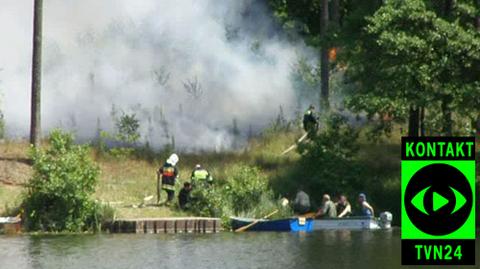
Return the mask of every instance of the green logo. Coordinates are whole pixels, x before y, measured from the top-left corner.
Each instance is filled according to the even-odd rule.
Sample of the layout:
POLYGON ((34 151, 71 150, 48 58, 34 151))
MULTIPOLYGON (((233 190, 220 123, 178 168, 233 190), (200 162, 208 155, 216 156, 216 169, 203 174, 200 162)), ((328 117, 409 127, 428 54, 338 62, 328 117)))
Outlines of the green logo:
POLYGON ((402 138, 402 162, 401 166, 402 216, 401 232, 402 244, 402 264, 445 264, 475 264, 475 150, 473 138, 459 137, 423 137, 421 138, 402 138), (456 255, 442 255, 449 251, 456 255))
MULTIPOLYGON (((427 187, 420 192, 413 198, 411 202, 418 210, 427 215, 429 214, 425 209, 424 203, 425 199, 425 193, 432 187, 427 187)), ((449 203, 449 200, 437 192, 433 192, 433 211, 437 211, 449 203)), ((455 207, 452 213, 453 214, 465 205, 467 201, 465 197, 458 191, 451 187, 450 188, 455 196, 455 207)))
POLYGON ((460 239, 475 239, 475 222, 474 201, 475 171, 474 162, 470 161, 402 161, 402 239, 447 239, 451 238, 460 239))

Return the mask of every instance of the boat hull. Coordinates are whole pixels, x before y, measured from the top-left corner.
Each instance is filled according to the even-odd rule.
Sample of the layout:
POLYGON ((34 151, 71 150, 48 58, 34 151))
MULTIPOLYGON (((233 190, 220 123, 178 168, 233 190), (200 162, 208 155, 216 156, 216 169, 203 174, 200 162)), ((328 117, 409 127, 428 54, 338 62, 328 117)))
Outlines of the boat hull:
MULTIPOLYGON (((313 219, 297 218, 288 218, 290 219, 268 220, 260 220, 254 225, 247 230, 252 231, 276 231, 280 232, 291 231, 297 232, 304 231, 311 231, 313 227, 313 219)), ((242 227, 248 225, 257 220, 255 219, 242 218, 232 217, 231 219, 232 229, 235 230, 242 227)))
POLYGON ((363 217, 353 217, 351 218, 346 218, 324 219, 317 219, 313 221, 313 230, 330 230, 334 229, 355 230, 372 230, 381 229, 381 227, 377 220, 373 218, 363 217))
POLYGON ((234 230, 252 223, 255 221, 259 221, 247 230, 252 231, 277 231, 306 232, 322 230, 374 230, 391 227, 389 226, 381 225, 378 219, 367 217, 359 217, 323 219, 287 218, 289 219, 269 220, 259 220, 253 219, 232 217, 231 222, 233 230, 234 230))

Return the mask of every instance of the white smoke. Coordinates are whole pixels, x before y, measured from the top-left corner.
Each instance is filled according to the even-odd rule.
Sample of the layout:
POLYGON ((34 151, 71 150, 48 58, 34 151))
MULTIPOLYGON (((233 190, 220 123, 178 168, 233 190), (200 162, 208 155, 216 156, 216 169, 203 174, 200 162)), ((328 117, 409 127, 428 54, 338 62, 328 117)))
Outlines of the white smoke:
MULTIPOLYGON (((95 137, 99 125, 103 130, 112 131, 113 125, 111 117, 112 104, 119 110, 134 112, 141 121, 142 139, 158 147, 170 142, 172 135, 178 147, 194 149, 214 149, 231 147, 233 140, 231 132, 233 118, 237 120, 240 131, 245 135, 249 128, 257 130, 266 126, 276 115, 281 105, 288 116, 293 114, 297 102, 290 80, 290 71, 298 56, 307 52, 303 45, 289 43, 279 36, 264 7, 255 0, 137 0, 45 0, 44 5, 44 22, 42 120, 43 133, 57 126, 75 131, 80 140, 95 137), (194 85, 189 93, 184 84, 194 85)), ((21 0, 1 0, 0 19, 0 31, 2 38, 0 45, 0 87, 8 135, 12 137, 26 137, 29 128, 31 52, 33 1, 21 0)))

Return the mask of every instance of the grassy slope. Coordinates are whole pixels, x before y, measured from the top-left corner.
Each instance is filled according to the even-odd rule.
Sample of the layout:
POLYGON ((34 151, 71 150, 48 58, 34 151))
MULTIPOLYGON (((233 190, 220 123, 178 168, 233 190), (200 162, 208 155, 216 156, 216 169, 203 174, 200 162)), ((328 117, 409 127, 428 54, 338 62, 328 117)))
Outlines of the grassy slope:
POLYGON ((29 164, 28 165, 27 153, 29 149, 28 144, 17 142, 9 142, 8 141, 0 143, 0 215, 5 212, 7 212, 16 207, 20 202, 23 189, 22 184, 26 182, 31 175, 31 170, 29 164))
MULTIPOLYGON (((117 210, 117 217, 129 218, 134 217, 151 217, 176 216, 186 214, 172 208, 148 206, 141 208, 135 208, 142 203, 144 197, 154 195, 152 202, 156 201, 156 171, 165 158, 166 154, 157 154, 148 160, 134 157, 122 159, 98 156, 94 154, 94 158, 99 165, 102 171, 95 196, 98 200, 111 203, 117 210)), ((228 173, 229 167, 235 164, 245 164, 258 166, 271 180, 272 187, 282 195, 290 196, 294 194, 296 186, 295 179, 283 178, 283 182, 289 181, 288 185, 278 182, 295 164, 300 156, 294 151, 285 156, 278 155, 301 135, 297 133, 267 135, 263 138, 251 141, 244 151, 224 153, 214 153, 180 154, 180 160, 179 165, 181 182, 188 180, 192 169, 196 163, 200 163, 210 170, 215 178, 224 178, 228 173)), ((399 215, 400 193, 400 137, 399 135, 377 144, 362 142, 358 157, 375 178, 370 178, 365 188, 369 193, 373 204, 380 210, 390 210, 399 215)), ((4 179, 19 183, 25 182, 32 174, 27 159, 28 146, 24 143, 5 142, 0 144, 0 181, 4 179)), ((0 182, 0 215, 5 213, 6 209, 19 204, 23 187, 7 185, 0 182)), ((309 190, 316 195, 312 199, 319 201, 322 190, 309 190)))
MULTIPOLYGON (((148 205, 156 201, 156 171, 168 155, 159 153, 152 158, 144 159, 136 157, 124 158, 118 158, 93 154, 95 160, 101 168, 101 174, 95 194, 95 198, 102 202, 109 203, 116 208, 116 216, 122 218, 145 217, 180 216, 186 214, 173 208, 150 206, 148 205), (138 208, 144 198, 151 195, 155 197, 142 208, 138 208)), ((277 135, 275 139, 271 138, 253 141, 249 145, 247 149, 235 152, 180 154, 179 168, 180 172, 180 186, 184 181, 188 181, 195 164, 200 163, 209 170, 215 178, 224 178, 228 172, 229 167, 236 164, 248 164, 261 166, 266 174, 273 174, 281 160, 292 160, 299 157, 296 153, 284 158, 278 156, 282 150, 294 141, 296 134, 277 135)), ((0 215, 8 213, 7 208, 13 208, 19 205, 24 187, 20 185, 7 185, 1 182, 2 179, 19 184, 26 182, 33 172, 28 164, 28 144, 21 142, 2 142, 0 146, 0 215)), ((166 194, 162 193, 163 200, 166 194)))

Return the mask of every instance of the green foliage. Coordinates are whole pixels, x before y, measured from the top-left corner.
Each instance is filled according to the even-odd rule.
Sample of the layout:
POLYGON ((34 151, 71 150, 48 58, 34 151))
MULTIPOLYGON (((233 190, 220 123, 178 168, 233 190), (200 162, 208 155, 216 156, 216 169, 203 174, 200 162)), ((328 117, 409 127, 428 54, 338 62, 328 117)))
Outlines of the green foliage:
POLYGON ((99 130, 97 139, 93 142, 93 145, 97 152, 101 154, 104 154, 108 152, 108 149, 107 140, 111 137, 109 133, 105 131, 101 130, 99 130))
POLYGON ((306 59, 301 57, 295 65, 293 65, 290 77, 291 82, 297 96, 297 107, 303 107, 312 103, 316 102, 311 100, 319 100, 319 93, 318 89, 320 88, 320 76, 319 67, 313 64, 306 59))
POLYGON ((115 209, 109 205, 105 204, 95 203, 93 215, 93 223, 89 224, 95 226, 91 227, 98 231, 102 231, 102 226, 108 221, 113 221, 115 218, 115 209))
POLYGON ((136 143, 140 139, 139 126, 140 128, 139 120, 137 119, 135 114, 129 114, 123 113, 116 121, 116 127, 117 131, 116 138, 123 143, 132 144, 136 143))
MULTIPOLYGON (((193 191, 194 202, 192 206, 192 211, 196 214, 202 216, 209 216, 222 217, 224 220, 230 216, 236 215, 254 217, 260 217, 280 207, 274 196, 273 192, 269 186, 267 177, 262 174, 258 168, 244 165, 235 165, 226 171, 227 177, 225 180, 217 180, 214 185, 208 188, 198 188, 193 191)), ((283 209, 284 215, 289 215, 292 213, 287 209, 283 209)))
POLYGON ((26 225, 29 230, 58 231, 79 231, 94 227, 97 207, 91 197, 95 190, 99 170, 89 157, 89 149, 84 146, 74 145, 74 137, 70 134, 57 130, 52 132, 49 139, 50 145, 48 149, 32 148, 31 155, 34 173, 27 186, 28 192, 23 203, 26 215, 26 225))
POLYGON ((94 143, 97 153, 103 154, 107 154, 112 157, 119 159, 125 159, 134 154, 137 150, 132 146, 135 146, 140 138, 140 134, 139 129, 141 124, 134 113, 130 114, 123 112, 119 117, 115 106, 113 106, 111 114, 112 118, 115 123, 115 132, 114 134, 98 129, 98 137, 94 143), (108 148, 110 144, 112 147, 108 148))
POLYGON ((301 179, 306 187, 329 193, 337 193, 354 187, 359 172, 354 163, 353 159, 358 149, 358 145, 357 141, 358 135, 358 131, 351 127, 348 123, 345 117, 338 114, 332 114, 324 120, 324 126, 319 134, 311 138, 309 142, 299 145, 298 150, 302 156, 300 161, 299 168, 302 172, 301 179))
MULTIPOLYGON (((376 114, 383 115, 387 114, 398 119, 406 119, 408 107, 426 107, 430 115, 442 114, 443 129, 448 130, 450 114, 454 113, 473 118, 472 111, 478 111, 480 91, 480 85, 478 81, 478 71, 480 67, 480 36, 471 23, 466 25, 460 18, 455 19, 439 14, 430 1, 416 0, 389 0, 372 16, 367 18, 367 25, 363 31, 364 35, 349 52, 347 75, 357 85, 349 94, 347 101, 349 108, 356 112, 365 110, 371 118, 376 114)), ((466 1, 460 5, 455 6, 451 13, 460 16, 468 5, 466 1)))
POLYGON ((237 166, 232 168, 232 170, 227 173, 229 175, 226 180, 226 185, 224 189, 224 193, 229 199, 234 213, 246 212, 259 204, 261 195, 264 194, 270 196, 274 194, 268 189, 268 179, 263 175, 261 173, 259 169, 255 167, 243 166, 237 166))
MULTIPOLYGON (((405 122, 409 115, 409 108, 425 108, 425 117, 423 121, 428 133, 436 135, 441 134, 450 134, 453 128, 453 134, 471 134, 473 128, 471 122, 480 118, 478 108, 480 104, 480 82, 477 77, 480 66, 480 33, 474 24, 480 12, 478 3, 470 0, 451 1, 451 7, 448 7, 448 1, 418 0, 392 0, 382 1, 338 0, 339 8, 336 14, 334 10, 335 1, 330 1, 330 23, 326 38, 320 38, 320 19, 322 12, 322 2, 317 0, 268 0, 274 16, 283 27, 288 36, 294 39, 301 35, 308 45, 316 47, 338 47, 336 71, 346 72, 346 81, 349 85, 342 85, 346 94, 346 107, 356 113, 366 112, 372 123, 380 119, 379 123, 372 127, 370 138, 378 138, 378 134, 389 134, 393 122, 381 120, 386 115, 398 122, 405 122)), ((318 78, 301 61, 292 76, 292 83, 300 96, 314 82, 318 83, 318 78)))

